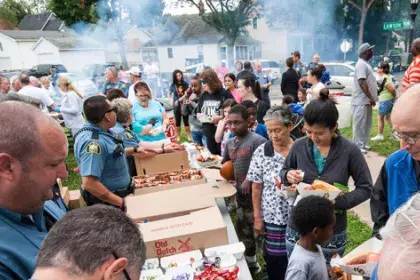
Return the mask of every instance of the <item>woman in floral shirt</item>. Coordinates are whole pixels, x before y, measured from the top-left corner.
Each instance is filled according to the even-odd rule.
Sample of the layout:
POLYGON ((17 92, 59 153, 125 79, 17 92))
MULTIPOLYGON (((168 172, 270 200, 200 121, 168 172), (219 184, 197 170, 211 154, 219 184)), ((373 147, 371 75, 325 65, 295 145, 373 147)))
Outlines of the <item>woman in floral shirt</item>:
POLYGON ((257 233, 265 236, 265 248, 268 279, 273 280, 284 279, 288 262, 285 241, 285 232, 289 216, 290 208, 286 196, 276 190, 277 186, 281 186, 280 177, 280 170, 281 170, 293 141, 290 137, 290 133, 293 127, 291 109, 286 105, 275 106, 268 110, 264 119, 270 141, 258 147, 253 156, 247 176, 247 180, 252 181, 252 194, 254 213, 254 227, 257 233))

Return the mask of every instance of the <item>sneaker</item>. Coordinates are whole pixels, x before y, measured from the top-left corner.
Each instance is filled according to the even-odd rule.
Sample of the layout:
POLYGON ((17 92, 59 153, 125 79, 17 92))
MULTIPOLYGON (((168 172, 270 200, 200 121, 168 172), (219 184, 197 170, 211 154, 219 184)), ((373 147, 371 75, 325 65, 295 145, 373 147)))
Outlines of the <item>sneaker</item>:
POLYGON ((249 269, 252 275, 253 274, 257 274, 261 272, 262 270, 262 269, 258 262, 249 262, 247 263, 249 268, 249 269))
POLYGON ((359 150, 363 153, 361 154, 367 154, 368 151, 364 148, 362 148, 359 150))
POLYGON ((371 147, 367 145, 365 145, 364 148, 366 151, 370 151, 371 149, 371 147))
POLYGON ((383 141, 384 140, 384 136, 380 134, 379 134, 374 137, 370 139, 373 141, 383 141))

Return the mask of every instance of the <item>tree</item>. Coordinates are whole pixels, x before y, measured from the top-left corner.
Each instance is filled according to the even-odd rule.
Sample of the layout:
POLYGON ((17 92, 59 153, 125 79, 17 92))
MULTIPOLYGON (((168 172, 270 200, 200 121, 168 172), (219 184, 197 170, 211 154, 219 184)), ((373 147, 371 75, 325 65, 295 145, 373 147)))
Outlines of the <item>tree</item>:
POLYGON ((195 6, 198 10, 202 20, 212 27, 226 38, 228 54, 228 67, 234 67, 234 48, 235 42, 239 35, 245 32, 245 27, 250 24, 251 17, 257 2, 253 0, 238 0, 237 6, 230 0, 223 1, 223 0, 216 1, 212 0, 204 0, 205 4, 201 1, 193 0, 183 0, 195 6), (207 6, 210 12, 206 12, 205 5, 207 6))
POLYGON ((375 1, 376 0, 361 0, 361 3, 359 4, 354 1, 356 0, 348 0, 348 2, 361 12, 361 16, 360 20, 359 29, 358 42, 359 46, 364 43, 363 42, 364 28, 365 26, 367 15, 370 8, 375 1))
POLYGON ((23 1, 9 0, 4 0, 4 1, 0 3, 0 18, 5 23, 9 22, 11 25, 16 26, 22 19, 25 15, 32 14, 32 11, 30 7, 27 3, 23 1))

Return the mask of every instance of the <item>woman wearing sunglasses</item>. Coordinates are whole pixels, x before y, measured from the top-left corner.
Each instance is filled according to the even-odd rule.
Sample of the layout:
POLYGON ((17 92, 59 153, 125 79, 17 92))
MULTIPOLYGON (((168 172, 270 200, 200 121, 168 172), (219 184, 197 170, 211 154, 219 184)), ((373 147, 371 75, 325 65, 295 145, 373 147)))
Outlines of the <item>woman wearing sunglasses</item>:
POLYGON ((219 155, 221 154, 220 143, 216 143, 215 136, 218 122, 223 118, 221 109, 224 102, 226 100, 234 97, 223 88, 222 84, 215 71, 211 69, 205 69, 201 75, 201 82, 204 92, 201 96, 198 102, 197 113, 197 118, 203 123, 203 131, 206 137, 207 147, 212 154, 219 155))
POLYGON ((165 110, 160 103, 152 99, 152 95, 150 89, 146 83, 140 81, 135 85, 134 89, 138 102, 135 103, 133 107, 133 114, 134 120, 132 126, 133 130, 138 136, 141 141, 152 142, 160 142, 165 143, 170 141, 166 135, 166 129, 168 121, 165 110))

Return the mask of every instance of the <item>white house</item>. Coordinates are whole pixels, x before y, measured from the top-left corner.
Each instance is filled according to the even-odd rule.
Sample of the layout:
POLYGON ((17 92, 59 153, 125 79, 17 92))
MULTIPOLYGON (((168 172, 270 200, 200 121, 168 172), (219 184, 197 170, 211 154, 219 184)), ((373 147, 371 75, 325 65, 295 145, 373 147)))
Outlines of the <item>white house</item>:
POLYGON ((101 64, 105 63, 105 49, 97 42, 89 38, 83 37, 78 37, 71 35, 71 36, 59 38, 40 38, 37 43, 33 45, 31 49, 36 59, 36 64, 63 64, 69 72, 79 72, 86 64, 101 64))
POLYGON ((34 56, 31 50, 33 46, 41 37, 50 38, 49 37, 58 38, 65 36, 65 33, 54 31, 34 31, 12 30, 0 30, 0 70, 21 69, 27 69, 32 67, 37 64, 37 60, 34 56))
MULTIPOLYGON (((161 72, 171 72, 177 68, 182 69, 189 65, 202 62, 206 65, 213 67, 219 66, 222 61, 228 62, 228 53, 227 49, 226 38, 205 23, 198 14, 193 15, 187 15, 173 16, 169 17, 164 26, 154 35, 154 39, 145 44, 143 51, 143 61, 150 59, 157 63, 161 72)), ((237 38, 234 49, 234 60, 248 60, 259 59, 261 56, 260 42, 247 35, 243 35, 237 38)))

